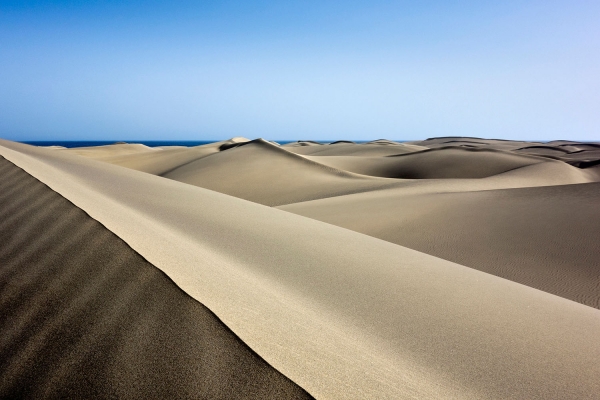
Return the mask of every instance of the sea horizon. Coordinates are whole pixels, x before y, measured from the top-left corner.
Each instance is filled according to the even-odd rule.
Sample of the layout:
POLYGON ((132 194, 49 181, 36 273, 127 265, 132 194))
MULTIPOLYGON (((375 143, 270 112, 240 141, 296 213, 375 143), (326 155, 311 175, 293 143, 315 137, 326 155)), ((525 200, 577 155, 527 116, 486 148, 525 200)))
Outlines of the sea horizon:
MULTIPOLYGON (((102 141, 90 140, 78 140, 54 140, 32 141, 20 141, 21 143, 38 146, 60 146, 68 148, 100 146, 110 145, 118 143, 128 143, 143 144, 150 147, 171 146, 182 146, 191 147, 209 144, 228 139, 216 139, 214 140, 134 140, 106 140, 102 141)), ((297 140, 270 140, 281 144, 285 144, 299 141, 303 141, 303 139, 297 140)), ((305 139, 308 141, 313 141, 321 143, 330 143, 341 139, 321 140, 305 139)), ((351 140, 355 143, 366 143, 373 140, 351 140)), ((392 140, 400 143, 405 141, 396 140, 392 140)))
MULTIPOLYGON (((142 144, 150 147, 173 146, 180 146, 191 147, 209 144, 230 139, 229 137, 224 139, 204 140, 131 140, 127 139, 105 140, 25 140, 17 142, 31 145, 44 147, 51 146, 61 146, 67 148, 102 146, 110 145, 120 143, 142 144)), ((282 145, 302 141, 310 141, 324 144, 333 143, 339 141, 346 141, 360 144, 372 142, 378 140, 388 140, 399 143, 404 143, 420 140, 411 140, 389 139, 384 138, 365 140, 359 140, 341 139, 307 139, 287 140, 265 139, 282 145)), ((422 140, 427 140, 437 138, 452 138, 475 139, 510 141, 530 141, 526 139, 519 140, 509 139, 502 139, 482 138, 471 136, 442 136, 428 138, 422 140)), ((531 141, 532 143, 568 142, 571 140, 561 139, 549 139, 545 140, 531 141)), ((599 143, 596 141, 577 141, 581 143, 599 143)))

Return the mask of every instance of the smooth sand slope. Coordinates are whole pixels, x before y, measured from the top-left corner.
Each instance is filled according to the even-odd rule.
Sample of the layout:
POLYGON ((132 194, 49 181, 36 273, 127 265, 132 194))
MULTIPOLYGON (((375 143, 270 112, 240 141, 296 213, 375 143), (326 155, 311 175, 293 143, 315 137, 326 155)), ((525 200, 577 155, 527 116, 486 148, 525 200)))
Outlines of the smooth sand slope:
POLYGON ((404 195, 399 189, 289 205, 282 209, 357 231, 452 261, 561 296, 593 307, 600 308, 600 198, 600 182, 587 184, 450 193, 435 193, 404 195))
POLYGON ((150 264, 119 238, 70 202, 5 159, 0 157, 0 349, 0 398, 212 398, 309 398, 308 394, 270 366, 243 343, 208 309, 187 295, 162 272, 150 264))
MULTIPOLYGON (((317 398, 597 398, 600 388, 599 310, 513 282, 366 235, 187 184, 52 149, 40 149, 1 140, 0 153, 89 214, 163 272, 190 296, 205 305, 254 351, 281 372, 317 398)), ((498 180, 500 175, 473 181, 498 180)))

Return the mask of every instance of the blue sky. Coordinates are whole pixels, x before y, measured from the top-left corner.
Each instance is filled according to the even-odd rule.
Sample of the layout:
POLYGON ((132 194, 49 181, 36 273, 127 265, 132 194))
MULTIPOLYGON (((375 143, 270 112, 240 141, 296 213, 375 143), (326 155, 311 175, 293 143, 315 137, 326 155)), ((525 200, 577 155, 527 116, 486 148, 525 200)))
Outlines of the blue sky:
POLYGON ((537 140, 600 140, 600 1, 504 1, 500 2, 442 1, 202 1, 176 2, 154 1, 97 1, 13 2, 0 0, 0 137, 15 140, 209 140, 241 136, 279 140, 312 139, 369 139, 384 138, 405 140, 454 135, 537 140))

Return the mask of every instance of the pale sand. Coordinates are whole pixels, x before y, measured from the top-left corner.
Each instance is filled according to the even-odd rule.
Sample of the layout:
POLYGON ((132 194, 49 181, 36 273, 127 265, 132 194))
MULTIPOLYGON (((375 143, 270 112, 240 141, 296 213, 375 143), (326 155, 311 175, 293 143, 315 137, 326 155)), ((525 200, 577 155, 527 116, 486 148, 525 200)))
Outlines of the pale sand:
MULTIPOLYGON (((573 301, 356 232, 182 183, 70 154, 65 150, 43 149, 2 141, 0 153, 91 215, 169 277, 190 296, 203 303, 268 363, 318 398, 595 398, 600 390, 599 341, 600 311, 573 301)), ((551 158, 486 178, 411 180, 371 177, 344 171, 304 158, 268 143, 257 142, 213 153, 186 165, 201 164, 190 175, 200 184, 203 170, 227 180, 236 172, 256 180, 254 194, 269 189, 270 180, 261 178, 271 165, 273 179, 288 172, 297 174, 282 190, 270 192, 279 203, 295 197, 319 199, 287 207, 367 196, 423 196, 430 194, 466 196, 507 188, 566 185, 576 187, 599 178, 591 168, 580 169, 551 158), (322 187, 306 196, 296 191, 308 190, 313 183, 322 187), (236 168, 226 169, 230 161, 236 168), (328 178, 334 191, 326 185, 328 178)), ((252 190, 252 183, 241 180, 237 184, 252 190)), ((394 147, 398 144, 382 143, 367 146, 394 147)), ((285 185, 285 179, 278 179, 276 185, 285 185)), ((345 143, 331 146, 362 146, 345 143)), ((367 211, 372 207, 367 201, 363 206, 367 211)), ((347 147, 346 156, 354 151, 347 147)))
POLYGON ((466 192, 405 195, 398 190, 339 197, 317 201, 281 206, 285 210, 357 231, 452 261, 561 296, 600 309, 600 187, 600 182, 585 184, 466 192))

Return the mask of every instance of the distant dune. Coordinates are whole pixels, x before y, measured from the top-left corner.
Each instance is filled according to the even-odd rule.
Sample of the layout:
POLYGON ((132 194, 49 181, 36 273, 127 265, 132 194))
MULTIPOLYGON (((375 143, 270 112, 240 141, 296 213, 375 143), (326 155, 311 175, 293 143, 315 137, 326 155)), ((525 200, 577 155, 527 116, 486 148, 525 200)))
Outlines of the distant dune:
POLYGON ((389 141, 381 141, 376 143, 372 142, 364 144, 357 145, 351 142, 338 142, 334 144, 328 144, 316 146, 304 146, 294 143, 287 144, 282 147, 292 152, 303 155, 336 156, 366 156, 379 157, 383 156, 404 154, 427 149, 427 147, 396 143, 389 141))
POLYGON ((205 188, 267 205, 279 205, 377 189, 395 184, 396 182, 362 176, 321 164, 285 150, 278 146, 263 140, 255 140, 219 153, 190 162, 161 175, 167 178, 205 188))
POLYGON ((480 178, 487 177, 545 161, 535 157, 518 155, 500 150, 476 149, 457 147, 446 147, 384 157, 347 157, 333 156, 325 157, 321 156, 312 158, 313 160, 333 167, 367 175, 392 178, 415 179, 480 178))
POLYGON ((150 147, 134 143, 71 149, 35 147, 0 139, 0 398, 319 398, 596 399, 600 390, 600 224, 600 144, 557 141, 545 143, 450 137, 403 143, 382 139, 366 143, 301 141, 282 145, 262 139, 237 138, 196 147, 150 147))

